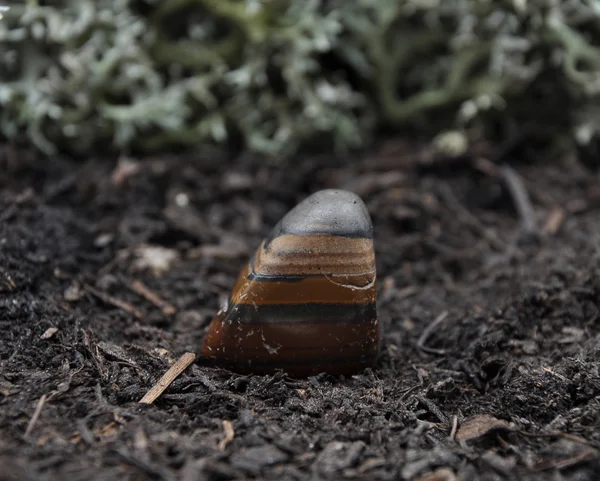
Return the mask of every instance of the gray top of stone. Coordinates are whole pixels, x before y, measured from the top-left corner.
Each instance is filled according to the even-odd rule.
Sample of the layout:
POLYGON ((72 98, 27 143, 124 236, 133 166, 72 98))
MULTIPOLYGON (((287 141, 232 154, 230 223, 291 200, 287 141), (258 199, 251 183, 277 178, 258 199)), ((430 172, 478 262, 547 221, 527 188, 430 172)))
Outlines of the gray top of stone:
POLYGON ((302 235, 319 234, 329 234, 339 236, 358 238, 373 238, 372 222, 366 206, 360 197, 354 193, 348 191, 336 189, 325 189, 317 192, 308 197, 286 214, 272 230, 267 240, 267 244, 276 237, 288 234, 302 235))

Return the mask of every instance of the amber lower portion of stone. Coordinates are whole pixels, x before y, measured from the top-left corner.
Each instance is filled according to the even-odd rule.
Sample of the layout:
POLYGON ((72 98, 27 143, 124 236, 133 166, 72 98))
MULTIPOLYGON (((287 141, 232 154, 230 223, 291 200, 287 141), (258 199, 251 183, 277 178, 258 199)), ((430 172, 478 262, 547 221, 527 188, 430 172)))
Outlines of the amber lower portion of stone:
MULTIPOLYGON (((242 269, 233 288, 228 308, 213 320, 204 341, 202 356, 216 365, 241 373, 272 373, 280 369, 293 376, 305 376, 325 372, 333 374, 351 374, 373 365, 379 352, 380 336, 376 308, 376 275, 374 263, 360 261, 362 250, 372 249, 372 244, 364 244, 365 239, 347 239, 340 243, 342 257, 347 256, 349 247, 359 248, 357 257, 344 263, 355 267, 344 273, 331 271, 330 266, 323 272, 313 265, 308 273, 299 260, 311 252, 310 247, 316 245, 306 239, 303 250, 290 250, 288 262, 296 259, 296 269, 289 268, 282 273, 276 274, 268 270, 258 256, 242 269)), ((332 247, 327 253, 329 261, 333 261, 339 254, 332 247)), ((274 256, 271 260, 272 267, 277 264, 274 256)))
POLYGON ((242 373, 272 373, 280 369, 293 376, 306 376, 325 372, 333 374, 351 374, 373 365, 379 352, 380 336, 375 303, 359 305, 319 304, 274 305, 257 307, 233 303, 228 310, 214 319, 205 338, 202 356, 218 365, 242 373))

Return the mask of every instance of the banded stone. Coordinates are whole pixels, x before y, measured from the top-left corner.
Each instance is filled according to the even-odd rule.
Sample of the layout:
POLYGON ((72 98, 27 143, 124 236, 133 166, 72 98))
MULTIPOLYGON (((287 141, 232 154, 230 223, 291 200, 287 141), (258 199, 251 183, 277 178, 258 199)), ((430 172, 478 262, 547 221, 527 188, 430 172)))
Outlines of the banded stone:
POLYGON ((308 197, 281 219, 241 271, 234 286, 227 306, 218 313, 209 326, 201 354, 218 365, 242 373, 271 373, 279 369, 297 377, 326 372, 333 374, 352 374, 373 364, 379 352, 380 332, 376 306, 376 273, 372 223, 365 204, 356 194, 341 190, 330 189, 320 191, 308 197))

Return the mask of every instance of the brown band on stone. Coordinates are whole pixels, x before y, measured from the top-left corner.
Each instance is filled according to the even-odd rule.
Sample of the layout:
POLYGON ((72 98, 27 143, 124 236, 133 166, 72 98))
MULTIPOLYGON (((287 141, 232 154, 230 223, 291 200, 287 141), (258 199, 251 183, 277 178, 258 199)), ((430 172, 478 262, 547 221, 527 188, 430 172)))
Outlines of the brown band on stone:
POLYGON ((272 240, 266 249, 264 243, 258 249, 252 266, 255 274, 268 276, 291 276, 332 275, 357 275, 375 273, 375 259, 372 239, 342 237, 324 234, 313 235, 283 235, 272 240))
POLYGON ((368 274, 341 276, 324 274, 320 276, 304 277, 291 282, 287 280, 280 281, 273 277, 266 281, 259 277, 249 278, 250 268, 248 264, 240 274, 232 290, 231 299, 232 303, 255 304, 259 305, 270 304, 328 303, 344 303, 355 304, 375 302, 376 297, 375 282, 375 274, 368 274))

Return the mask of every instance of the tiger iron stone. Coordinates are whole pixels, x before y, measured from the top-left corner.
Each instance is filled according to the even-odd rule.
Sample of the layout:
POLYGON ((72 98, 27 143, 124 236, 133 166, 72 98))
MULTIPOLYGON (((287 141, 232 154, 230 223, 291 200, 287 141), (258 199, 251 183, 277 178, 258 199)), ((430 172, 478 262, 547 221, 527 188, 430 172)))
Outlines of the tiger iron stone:
POLYGON ((202 355, 214 364, 237 372, 265 374, 281 370, 293 376, 306 376, 324 372, 332 374, 351 374, 373 365, 380 350, 380 330, 376 306, 376 273, 372 223, 365 204, 357 195, 347 191, 330 189, 320 191, 308 197, 282 218, 239 274, 226 307, 219 312, 210 325, 203 344, 202 355))

